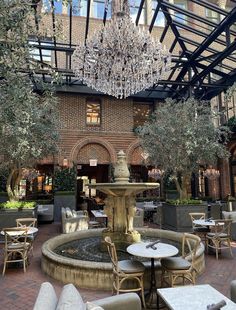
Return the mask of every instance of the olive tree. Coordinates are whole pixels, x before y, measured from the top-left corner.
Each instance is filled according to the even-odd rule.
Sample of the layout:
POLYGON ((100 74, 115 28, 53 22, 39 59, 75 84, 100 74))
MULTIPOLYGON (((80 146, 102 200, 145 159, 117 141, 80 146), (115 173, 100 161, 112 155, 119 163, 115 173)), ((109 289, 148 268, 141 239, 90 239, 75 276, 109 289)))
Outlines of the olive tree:
POLYGON ((36 161, 55 152, 57 148, 58 135, 57 128, 56 98, 52 87, 33 78, 34 72, 38 66, 37 62, 33 59, 29 42, 29 37, 37 34, 33 24, 34 20, 34 8, 32 4, 37 3, 37 1, 31 1, 8 0, 0 2, 0 107, 0 154, 4 156, 4 160, 1 164, 9 169, 9 174, 7 180, 7 192, 10 200, 19 200, 18 191, 19 185, 22 175, 22 168, 32 167, 36 161))
POLYGON ((166 173, 170 174, 175 183, 181 199, 187 199, 187 189, 190 179, 192 173, 198 171, 200 164, 214 164, 218 158, 227 158, 229 154, 226 148, 226 143, 229 135, 229 131, 228 127, 223 127, 216 128, 213 121, 216 116, 213 113, 208 102, 201 102, 191 98, 185 101, 179 102, 169 99, 164 103, 159 105, 155 112, 152 115, 149 121, 142 126, 138 128, 138 133, 141 140, 141 144, 143 148, 149 155, 149 163, 161 167, 166 173))

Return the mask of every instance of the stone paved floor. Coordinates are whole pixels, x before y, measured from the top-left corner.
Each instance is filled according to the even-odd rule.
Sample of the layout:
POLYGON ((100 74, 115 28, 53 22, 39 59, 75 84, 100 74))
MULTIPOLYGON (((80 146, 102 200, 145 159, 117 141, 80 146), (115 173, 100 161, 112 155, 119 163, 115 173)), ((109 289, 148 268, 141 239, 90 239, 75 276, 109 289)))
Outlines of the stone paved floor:
MULTIPOLYGON (((41 244, 48 239, 60 233, 60 223, 55 223, 51 224, 40 225, 38 234, 34 244, 34 256, 25 274, 22 269, 16 268, 7 269, 4 277, 0 276, 0 309, 9 310, 15 309, 20 310, 28 310, 32 309, 41 283, 45 281, 50 281, 54 286, 58 295, 59 295, 63 284, 54 280, 43 273, 40 268, 41 244)), ((206 255, 206 271, 197 280, 197 284, 210 284, 225 295, 229 297, 229 287, 231 280, 236 279, 236 243, 233 243, 234 258, 231 258, 227 250, 223 251, 218 261, 216 260, 214 255, 206 255)), ((90 301, 108 296, 112 293, 107 291, 102 291, 79 289, 82 296, 85 301, 90 301)), ((0 244, 0 271, 2 271, 3 264, 2 263, 2 250, 3 244, 0 244)))

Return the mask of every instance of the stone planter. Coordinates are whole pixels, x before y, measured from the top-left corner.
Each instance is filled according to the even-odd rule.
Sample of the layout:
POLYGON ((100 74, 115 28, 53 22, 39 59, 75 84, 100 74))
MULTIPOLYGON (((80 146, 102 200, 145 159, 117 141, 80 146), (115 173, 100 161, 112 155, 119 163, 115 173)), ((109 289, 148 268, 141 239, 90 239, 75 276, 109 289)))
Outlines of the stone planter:
POLYGON ((17 226, 16 225, 16 220, 17 218, 36 217, 37 219, 37 205, 35 208, 17 209, 0 209, 0 230, 2 230, 2 228, 13 227, 17 226))
POLYGON ((207 215, 207 205, 202 204, 200 205, 175 205, 164 203, 162 207, 162 228, 164 229, 182 232, 191 232, 192 230, 192 226, 191 219, 189 215, 189 213, 194 212, 205 212, 207 215))
POLYGON ((61 221, 61 208, 64 207, 64 208, 68 207, 73 210, 77 209, 76 208, 76 199, 75 192, 65 192, 59 191, 61 192, 55 192, 54 197, 54 221, 61 221))

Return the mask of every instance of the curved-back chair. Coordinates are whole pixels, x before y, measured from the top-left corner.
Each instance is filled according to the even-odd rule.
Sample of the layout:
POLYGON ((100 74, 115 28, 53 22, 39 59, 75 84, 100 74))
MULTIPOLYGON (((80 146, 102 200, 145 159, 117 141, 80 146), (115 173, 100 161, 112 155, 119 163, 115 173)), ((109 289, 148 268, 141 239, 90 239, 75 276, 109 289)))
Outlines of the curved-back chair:
POLYGON ((200 244, 201 240, 199 236, 192 234, 187 233, 183 233, 182 244, 182 252, 181 256, 175 257, 170 257, 161 259, 162 271, 162 276, 161 283, 167 282, 172 288, 176 283, 179 278, 182 278, 182 284, 184 285, 186 281, 195 284, 195 280, 197 271, 195 267, 195 261, 197 250, 200 244))
POLYGON ((206 238, 206 242, 207 250, 209 250, 209 248, 214 249, 216 254, 216 258, 218 259, 218 253, 223 249, 229 248, 231 256, 233 257, 233 255, 231 245, 231 228, 232 220, 230 219, 218 219, 220 220, 215 220, 215 225, 211 227, 211 232, 207 233, 206 238))
POLYGON ((194 223, 194 220, 205 220, 206 218, 206 214, 203 212, 192 212, 190 213, 189 214, 191 219, 192 225, 192 229, 194 234, 198 235, 201 239, 202 240, 206 243, 206 235, 209 231, 209 228, 206 226, 198 225, 194 223))
POLYGON ((141 297, 144 309, 146 308, 145 304, 144 293, 143 277, 145 269, 144 265, 141 262, 132 260, 126 260, 118 261, 118 259, 115 245, 109 236, 104 239, 107 246, 108 252, 110 256, 113 268, 113 276, 114 278, 112 291, 118 294, 121 292, 141 292, 141 297), (126 283, 124 282, 130 282, 130 280, 134 281, 137 285, 134 287, 125 287, 126 283))
MULTIPOLYGON (((37 219, 35 218, 18 218, 17 217, 16 222, 17 227, 36 227, 37 225, 37 219)), ((32 255, 33 257, 33 244, 35 237, 35 235, 33 234, 28 234, 27 238, 27 242, 30 244, 29 251, 32 255)))
POLYGON ((27 234, 28 228, 26 227, 14 227, 12 228, 5 228, 3 229, 5 240, 4 245, 3 266, 3 270, 2 275, 4 275, 8 263, 17 262, 23 262, 23 266, 24 272, 26 271, 26 267, 30 245, 27 241, 27 234))

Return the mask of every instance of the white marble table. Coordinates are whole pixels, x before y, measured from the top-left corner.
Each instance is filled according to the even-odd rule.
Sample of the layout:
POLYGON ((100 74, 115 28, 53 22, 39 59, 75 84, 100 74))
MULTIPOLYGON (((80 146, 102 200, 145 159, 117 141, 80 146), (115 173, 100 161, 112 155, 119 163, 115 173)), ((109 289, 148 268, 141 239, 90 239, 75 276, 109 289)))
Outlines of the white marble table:
POLYGON ((207 310, 208 305, 216 304, 223 300, 227 303, 221 310, 236 310, 236 304, 229 299, 214 288, 207 284, 199 285, 185 286, 170 288, 165 288, 157 289, 157 292, 169 308, 171 310, 207 310))
POLYGON ((95 220, 99 218, 101 218, 105 219, 105 224, 107 228, 107 216, 104 212, 103 210, 91 210, 92 215, 94 216, 95 220))
POLYGON ((150 258, 151 260, 151 271, 150 288, 146 298, 147 300, 147 305, 152 308, 155 298, 156 300, 156 307, 158 310, 159 306, 159 301, 156 290, 157 289, 156 284, 155 270, 154 261, 156 259, 160 259, 166 257, 170 257, 176 255, 179 251, 175 246, 168 244, 160 242, 159 242, 152 247, 147 248, 147 245, 151 244, 152 242, 140 242, 129 245, 126 249, 128 253, 137 256, 141 257, 150 258))
POLYGON ((215 225, 215 221, 213 220, 209 220, 199 219, 197 220, 193 220, 193 223, 200 226, 213 226, 215 225))
MULTIPOLYGON (((27 235, 32 235, 38 232, 38 228, 34 227, 28 227, 27 231, 27 235)), ((22 233, 22 231, 11 231, 10 230, 9 235, 14 236, 21 235, 22 233)), ((4 231, 1 231, 1 234, 4 235, 4 231)), ((21 228, 20 226, 19 228, 21 228)))

